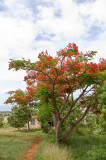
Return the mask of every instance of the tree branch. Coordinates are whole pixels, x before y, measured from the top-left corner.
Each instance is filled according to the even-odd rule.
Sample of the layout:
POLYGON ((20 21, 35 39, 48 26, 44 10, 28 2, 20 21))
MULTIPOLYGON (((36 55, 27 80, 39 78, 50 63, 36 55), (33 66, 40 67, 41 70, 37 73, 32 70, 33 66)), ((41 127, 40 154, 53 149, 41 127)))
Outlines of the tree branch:
POLYGON ((74 106, 84 93, 86 90, 88 86, 86 86, 82 93, 79 95, 79 97, 74 100, 69 110, 62 119, 63 120, 68 117, 68 115, 71 113, 72 109, 73 105, 74 106))
POLYGON ((77 120, 76 121, 74 124, 75 125, 72 125, 68 128, 64 134, 60 143, 63 143, 64 141, 69 135, 73 130, 78 123, 83 119, 89 110, 90 107, 87 107, 87 108, 81 117, 77 120))
POLYGON ((64 99, 64 103, 61 108, 59 112, 61 116, 61 114, 67 101, 69 97, 70 93, 68 93, 67 98, 65 93, 64 99))
POLYGON ((81 117, 76 120, 74 124, 77 125, 85 116, 89 110, 90 109, 90 105, 89 107, 87 107, 83 114, 82 113, 81 117))

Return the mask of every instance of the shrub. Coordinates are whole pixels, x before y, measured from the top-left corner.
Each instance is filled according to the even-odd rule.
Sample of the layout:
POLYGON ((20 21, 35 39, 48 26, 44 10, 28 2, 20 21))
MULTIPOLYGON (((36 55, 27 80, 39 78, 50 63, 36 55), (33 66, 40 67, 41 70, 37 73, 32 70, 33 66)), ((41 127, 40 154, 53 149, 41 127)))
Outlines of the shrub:
POLYGON ((3 125, 3 122, 1 120, 0 122, 0 127, 4 126, 3 125))
POLYGON ((102 145, 98 146, 93 145, 92 149, 91 150, 87 152, 88 160, 105 160, 106 158, 106 145, 102 145))
POLYGON ((4 126, 3 125, 3 116, 4 115, 0 114, 0 127, 4 126))

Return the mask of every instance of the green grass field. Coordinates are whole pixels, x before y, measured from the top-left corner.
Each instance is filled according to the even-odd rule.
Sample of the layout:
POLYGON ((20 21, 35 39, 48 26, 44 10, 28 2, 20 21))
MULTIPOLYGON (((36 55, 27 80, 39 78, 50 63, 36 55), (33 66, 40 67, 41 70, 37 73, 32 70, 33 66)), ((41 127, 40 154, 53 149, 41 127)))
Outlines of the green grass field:
POLYGON ((0 160, 23 160, 28 150, 33 144, 35 141, 34 142, 34 137, 32 136, 33 137, 29 136, 24 136, 23 134, 19 135, 15 133, 17 132, 10 132, 12 133, 6 132, 4 132, 8 130, 5 129, 3 133, 3 129, 1 133, 0 131, 0 160))
POLYGON ((11 128, 9 132, 9 128, 7 129, 0 129, 0 160, 23 160, 28 150, 33 144, 35 142, 34 139, 35 136, 39 136, 41 139, 41 141, 33 157, 33 160, 105 160, 106 158, 106 136, 104 135, 99 136, 95 135, 89 136, 80 136, 78 135, 70 136, 63 145, 59 146, 55 144, 55 137, 49 134, 46 134, 44 133, 40 130, 31 130, 29 133, 27 130, 15 131, 10 132, 11 130, 11 128))

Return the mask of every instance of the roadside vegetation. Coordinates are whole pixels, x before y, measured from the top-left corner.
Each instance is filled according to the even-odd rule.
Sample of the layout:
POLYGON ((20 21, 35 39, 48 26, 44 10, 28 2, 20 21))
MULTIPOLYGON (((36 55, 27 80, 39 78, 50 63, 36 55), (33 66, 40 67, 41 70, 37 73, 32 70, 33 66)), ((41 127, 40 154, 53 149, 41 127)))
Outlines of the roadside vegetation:
MULTIPOLYGON (((54 159, 61 160, 105 160, 106 158, 106 136, 104 135, 91 134, 85 135, 80 135, 78 130, 73 131, 73 135, 69 136, 66 140, 62 145, 57 145, 55 142, 55 134, 52 132, 48 133, 44 133, 41 129, 37 130, 31 130, 29 131, 23 128, 23 129, 19 131, 10 127, 6 128, 1 128, 0 131, 0 160, 23 160, 28 150, 35 142, 34 137, 36 136, 40 137, 41 141, 36 151, 33 156, 33 160, 37 159, 38 160, 56 160, 54 159)), ((81 134, 81 130, 80 128, 80 132, 81 134)))
MULTIPOLYGON (((58 146, 55 142, 55 133, 54 135, 48 134, 46 133, 39 145, 38 148, 35 153, 33 157, 33 160, 37 159, 38 160, 56 160, 54 159, 63 160, 105 160, 106 158, 106 135, 102 135, 92 134, 81 135, 75 131, 74 130, 73 135, 69 136, 64 143, 65 144, 59 145, 58 146)), ((81 129, 80 130, 81 132, 81 129)))

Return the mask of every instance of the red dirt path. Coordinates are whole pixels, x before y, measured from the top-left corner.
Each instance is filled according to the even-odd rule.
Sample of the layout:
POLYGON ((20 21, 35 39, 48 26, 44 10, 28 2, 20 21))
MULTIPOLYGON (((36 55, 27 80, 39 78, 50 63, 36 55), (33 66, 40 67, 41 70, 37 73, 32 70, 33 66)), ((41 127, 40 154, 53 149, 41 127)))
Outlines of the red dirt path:
POLYGON ((27 153, 26 158, 25 156, 24 160, 32 160, 32 157, 38 146, 40 142, 40 138, 36 137, 35 138, 36 142, 35 143, 29 150, 27 153))

